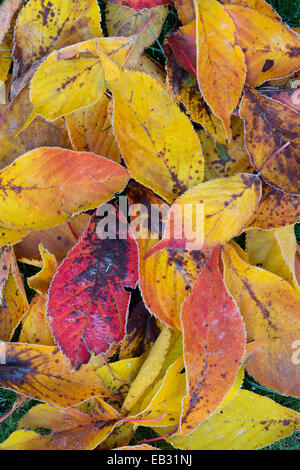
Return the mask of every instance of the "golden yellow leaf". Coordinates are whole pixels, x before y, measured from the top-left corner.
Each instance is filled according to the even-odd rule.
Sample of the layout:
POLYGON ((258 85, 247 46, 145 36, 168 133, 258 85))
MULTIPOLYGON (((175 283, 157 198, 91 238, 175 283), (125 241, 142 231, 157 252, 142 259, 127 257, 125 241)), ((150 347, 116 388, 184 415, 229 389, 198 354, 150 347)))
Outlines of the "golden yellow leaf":
POLYGON ((195 0, 196 23, 197 33, 196 41, 197 47, 197 75, 199 86, 205 100, 211 108, 216 116, 223 121, 229 141, 231 140, 230 117, 233 111, 237 105, 241 96, 246 76, 246 69, 244 56, 241 48, 237 45, 235 36, 236 30, 232 20, 222 5, 216 0, 195 0))
POLYGON ((39 344, 47 346, 54 346, 55 344, 50 328, 50 322, 46 316, 47 298, 38 294, 36 294, 33 298, 30 304, 30 308, 28 313, 22 322, 22 328, 19 339, 19 342, 24 343, 35 344, 39 344))
POLYGON ((25 73, 29 70, 31 65, 36 63, 51 52, 66 46, 93 38, 102 36, 100 10, 96 0, 75 0, 69 1, 53 0, 47 4, 41 0, 30 0, 21 11, 16 22, 14 56, 15 61, 14 76, 14 81, 23 77, 25 73))
POLYGON ((246 246, 250 264, 256 265, 276 274, 284 279, 298 290, 299 288, 296 277, 295 268, 295 260, 297 245, 294 228, 294 226, 292 225, 275 230, 268 230, 254 229, 247 231, 246 246))
POLYGON ((145 358, 143 356, 135 358, 125 359, 105 365, 96 370, 96 374, 101 380, 107 389, 112 395, 117 397, 117 399, 119 395, 123 399, 125 399, 131 384, 135 379, 138 374, 141 367, 143 363, 145 358))
POLYGON ((35 275, 28 278, 27 281, 30 288, 34 290, 38 293, 43 296, 47 296, 49 287, 52 279, 57 269, 58 265, 57 261, 54 255, 52 254, 40 244, 39 247, 40 253, 43 261, 43 265, 42 270, 35 275))
MULTIPOLYGON (((40 115, 51 121, 85 107, 93 105, 100 99, 106 88, 104 80, 104 71, 95 49, 95 40, 89 40, 81 43, 66 47, 49 55, 36 71, 31 82, 30 93, 30 98, 33 105, 33 114, 25 124, 24 129, 35 115, 40 115)), ((122 65, 131 49, 134 42, 132 38, 99 38, 98 41, 102 49, 116 61, 122 65)))
POLYGON ((155 343, 152 347, 148 356, 142 366, 136 378, 131 385, 127 395, 122 406, 122 412, 128 414, 143 395, 148 386, 152 384, 157 377, 160 371, 165 359, 170 346, 171 336, 171 332, 168 327, 164 327, 155 343))
POLYGON ((295 430, 299 428, 300 422, 300 414, 293 410, 284 407, 276 403, 270 399, 253 393, 246 390, 241 390, 235 397, 208 419, 200 424, 196 430, 191 434, 183 437, 177 436, 171 437, 167 439, 174 447, 187 450, 254 450, 270 444, 277 440, 289 435, 295 430))
MULTIPOLYGON (((203 241, 200 237, 199 244, 202 240, 206 249, 212 249, 218 245, 223 244, 239 234, 254 213, 261 198, 261 183, 257 175, 253 175, 242 173, 227 177, 215 179, 193 187, 177 199, 175 203, 171 208, 163 239, 159 242, 148 252, 148 256, 163 248, 189 248, 193 243, 197 244, 196 235, 201 233, 199 229, 202 229, 203 241), (190 216, 191 229, 187 231, 184 225, 185 230, 180 233, 177 218, 170 215, 180 208, 182 214, 188 205, 192 206, 195 212, 195 206, 202 204, 204 213, 203 220, 197 221, 198 217, 190 216)), ((186 216, 184 222, 186 225, 186 216)))
MULTIPOLYGON (((226 135, 224 127, 221 120, 215 116, 210 108, 203 98, 198 85, 196 77, 193 76, 180 65, 173 52, 172 47, 178 46, 177 42, 183 41, 184 36, 179 32, 172 35, 165 44, 164 48, 166 56, 167 86, 167 90, 175 101, 183 104, 191 120, 201 124, 207 133, 215 136, 218 141, 225 144, 226 142, 226 135)), ((188 25, 179 29, 184 32, 188 29, 196 30, 188 25)))
POLYGON ((0 269, 0 340, 5 341, 11 340, 15 330, 24 316, 28 312, 29 307, 24 287, 17 262, 12 248, 5 247, 1 250, 0 269))
POLYGON ((184 372, 183 374, 184 366, 183 358, 182 356, 169 366, 157 392, 152 399, 148 406, 135 416, 130 416, 129 419, 144 426, 149 426, 162 427, 172 425, 176 427, 179 423, 181 411, 182 400, 185 394, 186 388, 186 377, 184 372))
POLYGON ((114 109, 113 126, 124 159, 132 177, 153 190, 167 201, 171 202, 182 192, 203 180, 203 161, 201 147, 199 141, 191 123, 172 100, 161 85, 154 79, 142 73, 121 69, 105 56, 99 43, 98 51, 104 68, 108 85, 114 96, 114 109))

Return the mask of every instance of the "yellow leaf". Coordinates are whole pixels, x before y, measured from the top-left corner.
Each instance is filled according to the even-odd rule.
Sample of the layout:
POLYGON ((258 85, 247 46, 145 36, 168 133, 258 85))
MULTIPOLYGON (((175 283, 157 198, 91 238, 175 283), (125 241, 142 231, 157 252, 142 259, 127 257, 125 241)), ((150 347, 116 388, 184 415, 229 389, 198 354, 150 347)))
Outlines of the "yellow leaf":
POLYGON ((30 304, 30 309, 28 313, 22 322, 22 328, 19 339, 19 342, 24 343, 35 344, 39 344, 47 346, 54 346, 55 344, 50 328, 50 322, 46 316, 47 298, 44 297, 38 294, 36 294, 33 298, 30 304))
POLYGON ((157 392, 147 407, 134 417, 130 416, 129 419, 144 426, 149 426, 162 427, 172 425, 176 427, 179 423, 181 411, 182 400, 185 394, 186 388, 186 377, 183 371, 184 368, 183 357, 181 356, 168 368, 159 388, 157 392))
POLYGON ((98 50, 104 68, 108 85, 114 96, 114 109, 113 126, 122 154, 130 173, 134 179, 150 188, 170 203, 180 194, 187 189, 203 180, 203 161, 200 143, 190 121, 179 109, 164 89, 156 80, 142 73, 126 70, 122 70, 106 57, 100 48, 100 42, 98 50))
POLYGON ((170 346, 171 336, 171 332, 168 327, 164 327, 155 343, 152 347, 148 356, 142 366, 136 378, 133 382, 124 401, 122 408, 123 413, 127 413, 127 415, 137 402, 143 395, 148 386, 152 384, 157 377, 160 371, 170 346))
POLYGON ((232 246, 228 245, 223 247, 224 278, 229 291, 237 303, 243 316, 249 341, 274 340, 267 342, 257 349, 248 357, 246 364, 247 371, 260 383, 266 387, 286 395, 300 396, 300 369, 293 357, 295 353, 294 342, 300 339, 300 295, 284 280, 278 276, 263 269, 249 265, 239 258, 232 246))
MULTIPOLYGON (((81 43, 66 47, 49 55, 36 71, 31 82, 30 93, 30 98, 33 105, 33 115, 31 119, 36 115, 40 115, 51 121, 85 107, 93 105, 100 99, 106 88, 103 68, 95 50, 95 40, 89 40, 81 43)), ((131 49, 133 44, 133 38, 99 38, 98 40, 102 49, 116 61, 122 65, 131 49)), ((23 130, 30 121, 30 118, 23 127, 23 130)))
MULTIPOLYGON (((159 242, 148 252, 148 256, 163 248, 183 248, 188 249, 193 243, 198 244, 196 233, 201 240, 200 234, 203 234, 204 247, 207 249, 212 249, 218 245, 223 244, 240 233, 240 232, 248 222, 254 213, 261 198, 261 183, 257 175, 251 175, 243 173, 227 177, 215 179, 196 186, 189 190, 177 199, 173 207, 170 208, 169 216, 163 239, 159 242), (191 230, 186 231, 184 226, 184 230, 180 233, 180 227, 176 215, 179 207, 184 215, 185 208, 191 205, 194 209, 197 204, 203 206, 204 215, 203 220, 197 221, 198 217, 190 216, 191 230), (175 216, 171 217, 175 212, 175 216), (194 238, 192 242, 192 235, 194 238)), ((184 222, 186 225, 186 216, 184 222)))
POLYGON ((120 396, 124 400, 131 385, 135 379, 138 374, 141 367, 144 361, 144 356, 135 358, 125 359, 105 365, 96 370, 96 374, 101 380, 107 389, 112 395, 117 397, 120 396))
POLYGON ((21 78, 28 70, 33 63, 35 63, 53 51, 69 45, 97 37, 102 36, 100 10, 96 0, 75 0, 62 2, 61 0, 54 0, 46 3, 41 0, 30 0, 21 11, 18 17, 15 29, 15 40, 14 57, 15 61, 14 80, 21 78))
POLYGON ((253 173, 253 168, 250 162, 248 154, 245 147, 244 134, 244 124, 242 120, 234 116, 231 118, 232 142, 224 144, 211 136, 207 135, 204 130, 199 130, 198 133, 202 147, 203 152, 205 159, 205 180, 210 180, 243 172, 246 173, 253 173))
POLYGON ((169 39, 164 46, 166 57, 167 85, 167 90, 175 101, 183 104, 191 120, 201 124, 207 133, 215 136, 219 142, 226 143, 226 135, 224 127, 221 120, 215 116, 210 108, 203 98, 198 85, 197 79, 185 70, 178 62, 172 48, 172 42, 168 42, 175 39, 181 41, 184 36, 180 33, 188 34, 192 29, 191 34, 195 34, 195 21, 190 25, 180 28, 180 32, 174 34, 169 39))
POLYGON ((9 341, 12 337, 16 328, 29 309, 29 307, 25 291, 18 266, 14 254, 13 249, 5 247, 1 250, 0 269, 0 340, 5 341, 9 341))
POLYGON ((35 275, 27 279, 28 285, 31 289, 35 290, 38 293, 43 296, 47 296, 48 290, 52 279, 57 269, 58 265, 55 256, 45 249, 41 243, 39 246, 40 253, 43 261, 43 265, 42 270, 35 275))
POLYGON ((197 50, 197 75, 199 86, 205 100, 212 109, 214 113, 223 121, 229 141, 231 140, 230 117, 238 103, 242 93, 246 75, 245 59, 241 48, 237 45, 235 37, 236 30, 232 20, 222 5, 216 0, 195 0, 194 3, 196 15, 197 39, 196 38, 197 50))
POLYGON ((17 159, 11 165, 0 172, 1 181, 0 198, 1 203, 0 220, 8 224, 13 224, 13 228, 37 230, 58 225, 68 220, 73 214, 84 211, 90 208, 94 208, 113 197, 114 193, 122 190, 128 179, 128 174, 126 170, 116 163, 91 153, 78 152, 57 148, 40 148, 27 153, 17 159))
POLYGON ((300 426, 300 414, 295 411, 284 407, 276 403, 270 399, 253 393, 246 390, 241 390, 233 399, 220 409, 215 412, 213 416, 201 423, 195 431, 188 436, 180 437, 175 436, 167 439, 174 447, 187 450, 254 450, 270 444, 277 440, 289 435, 300 426))
POLYGON ((292 225, 275 230, 265 230, 255 229, 247 231, 246 246, 250 264, 252 264, 263 268, 281 277, 291 284, 295 289, 299 290, 295 270, 295 260, 297 245, 294 228, 294 226, 292 225))

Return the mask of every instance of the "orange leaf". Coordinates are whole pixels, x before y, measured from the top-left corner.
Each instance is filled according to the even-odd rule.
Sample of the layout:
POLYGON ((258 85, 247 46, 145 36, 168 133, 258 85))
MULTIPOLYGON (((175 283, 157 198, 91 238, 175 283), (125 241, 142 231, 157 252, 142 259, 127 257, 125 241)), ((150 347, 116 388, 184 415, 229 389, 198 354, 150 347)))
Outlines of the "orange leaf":
POLYGON ((233 111, 238 104, 244 84, 246 75, 245 59, 241 48, 237 45, 235 37, 235 27, 232 20, 222 5, 216 0, 195 0, 196 21, 197 29, 197 75, 199 86, 205 100, 212 109, 214 113, 223 121, 229 141, 231 140, 230 117, 233 111))

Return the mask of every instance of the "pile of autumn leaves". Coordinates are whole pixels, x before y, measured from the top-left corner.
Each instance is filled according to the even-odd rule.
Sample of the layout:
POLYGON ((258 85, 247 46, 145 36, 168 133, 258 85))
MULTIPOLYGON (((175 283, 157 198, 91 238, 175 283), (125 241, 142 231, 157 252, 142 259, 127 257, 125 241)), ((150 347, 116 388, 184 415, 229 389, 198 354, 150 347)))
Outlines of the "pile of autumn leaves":
MULTIPOLYGON (((242 388, 244 369, 263 386, 286 395, 300 397, 300 294, 299 290, 300 260, 293 226, 300 220, 300 123, 296 73, 300 65, 300 36, 286 26, 264 0, 130 0, 106 5, 105 21, 108 38, 102 34, 100 12, 96 0, 4 0, 0 9, 0 78, 5 84, 7 104, 1 105, 0 148, 0 239, 1 243, 0 386, 18 393, 17 407, 29 397, 42 401, 20 420, 19 429, 0 445, 0 449, 110 449, 128 446, 138 426, 149 426, 179 449, 256 449, 272 443, 300 428, 300 414, 242 388), (148 213, 140 213, 139 227, 145 236, 135 239, 114 198, 124 190, 130 205, 142 203, 149 208, 166 202, 170 205, 204 204, 204 248, 189 252, 185 240, 167 240, 160 228, 151 226, 148 213), (170 2, 175 6, 182 26, 171 31, 163 43, 167 62, 164 69, 143 52, 161 33, 170 2), (113 240, 101 238, 101 204, 108 202, 119 223, 130 235, 113 240), (29 305, 17 260, 42 269, 26 281, 35 294, 29 305), (245 232, 246 251, 231 239, 245 232), (143 300, 134 303, 130 292, 138 286, 143 300), (48 427, 52 433, 42 436, 34 429, 48 427), (10 341, 21 322, 19 342, 10 341)), ((164 228, 172 223, 166 218, 162 219, 164 228)), ((137 213, 130 212, 133 224, 137 213)), ((152 448, 145 445, 130 448, 152 448)))

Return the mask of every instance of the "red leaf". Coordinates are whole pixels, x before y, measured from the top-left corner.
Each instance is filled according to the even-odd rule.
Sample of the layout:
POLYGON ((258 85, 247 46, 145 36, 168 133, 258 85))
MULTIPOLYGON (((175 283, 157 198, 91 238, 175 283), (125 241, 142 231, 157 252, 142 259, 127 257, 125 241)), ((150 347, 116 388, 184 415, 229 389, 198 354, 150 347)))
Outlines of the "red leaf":
POLYGON ((196 29, 195 21, 190 24, 186 26, 181 28, 175 33, 169 36, 167 41, 169 45, 172 49, 175 56, 179 64, 194 77, 197 78, 197 74, 196 69, 197 69, 196 46, 196 29), (190 29, 191 35, 187 34, 190 29), (192 30, 192 26, 194 26, 194 31, 192 30))
POLYGON ((116 239, 100 239, 99 234, 105 232, 97 225, 102 219, 99 214, 99 209, 91 219, 85 232, 60 266, 54 278, 50 288, 47 314, 51 320, 51 326, 54 338, 75 369, 88 362, 92 351, 97 355, 106 352, 113 342, 119 343, 125 335, 125 331, 130 293, 124 290, 125 287, 135 288, 138 278, 138 252, 136 242, 127 225, 126 220, 114 205, 110 205, 116 210, 117 222, 116 239), (128 228, 128 235, 126 239, 120 239, 121 226, 128 228))
POLYGON ((188 381, 188 392, 184 399, 181 421, 181 431, 182 435, 191 433, 198 425, 202 421, 211 415, 221 403, 231 388, 239 370, 244 356, 246 343, 244 323, 237 305, 227 290, 218 266, 218 249, 215 249, 209 261, 202 271, 189 296, 184 302, 182 307, 181 316, 184 340, 184 358, 188 381))

